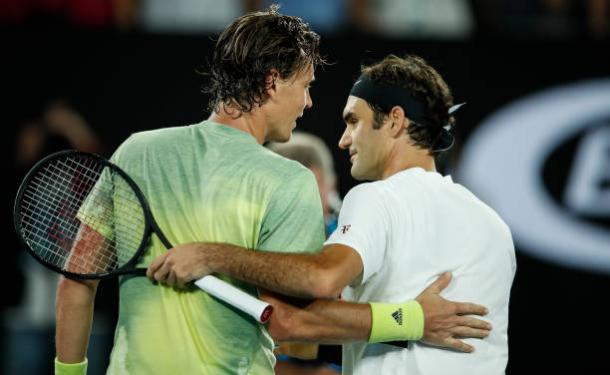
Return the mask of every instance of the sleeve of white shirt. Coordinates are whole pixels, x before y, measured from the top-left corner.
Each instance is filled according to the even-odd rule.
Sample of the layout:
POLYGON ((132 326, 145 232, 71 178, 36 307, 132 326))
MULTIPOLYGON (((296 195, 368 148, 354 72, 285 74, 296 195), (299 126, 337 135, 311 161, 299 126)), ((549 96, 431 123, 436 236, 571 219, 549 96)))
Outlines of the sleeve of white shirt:
POLYGON ((387 212, 382 203, 381 191, 372 183, 365 183, 357 186, 350 190, 344 199, 339 216, 337 229, 331 235, 325 244, 341 244, 353 248, 361 257, 363 264, 363 276, 361 282, 363 284, 379 271, 383 264, 388 236, 388 221, 387 212))

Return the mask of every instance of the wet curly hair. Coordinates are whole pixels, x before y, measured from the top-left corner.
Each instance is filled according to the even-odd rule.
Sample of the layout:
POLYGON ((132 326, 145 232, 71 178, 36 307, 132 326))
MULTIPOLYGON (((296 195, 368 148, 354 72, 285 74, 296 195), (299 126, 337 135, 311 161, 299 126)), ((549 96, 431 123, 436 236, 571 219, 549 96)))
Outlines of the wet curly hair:
POLYGON ((279 6, 274 4, 266 11, 250 13, 236 19, 220 34, 215 47, 207 75, 210 81, 203 91, 210 94, 209 110, 218 112, 222 104, 225 108, 229 105, 237 110, 238 114, 249 112, 255 107, 263 104, 267 99, 266 90, 268 86, 267 78, 272 69, 277 69, 280 79, 287 79, 306 69, 311 65, 315 67, 325 63, 319 52, 320 36, 313 31, 301 18, 283 15, 278 12, 279 6))
MULTIPOLYGON (((419 101, 425 105, 425 114, 426 124, 418 124, 423 126, 409 126, 407 130, 410 137, 416 146, 427 149, 433 150, 436 142, 439 138, 442 127, 446 125, 454 126, 455 118, 448 113, 449 108, 453 105, 453 99, 450 89, 439 73, 422 58, 414 55, 408 55, 401 57, 394 55, 389 55, 382 60, 374 64, 361 67, 361 73, 376 83, 394 85, 406 89, 419 101)), ((374 112, 373 128, 377 129, 381 127, 385 119, 389 114, 379 107, 366 102, 374 112)), ((408 109, 405 109, 406 114, 408 118, 408 109)))

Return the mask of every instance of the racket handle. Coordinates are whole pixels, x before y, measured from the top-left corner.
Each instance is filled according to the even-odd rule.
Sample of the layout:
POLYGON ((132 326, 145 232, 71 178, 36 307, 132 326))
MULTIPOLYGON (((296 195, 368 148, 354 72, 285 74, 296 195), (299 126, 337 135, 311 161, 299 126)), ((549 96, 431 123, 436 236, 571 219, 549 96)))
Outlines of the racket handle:
POLYGON ((269 319, 272 313, 273 309, 272 305, 258 299, 236 287, 211 275, 208 275, 194 282, 195 285, 215 297, 235 307, 250 315, 260 323, 266 323, 269 319))

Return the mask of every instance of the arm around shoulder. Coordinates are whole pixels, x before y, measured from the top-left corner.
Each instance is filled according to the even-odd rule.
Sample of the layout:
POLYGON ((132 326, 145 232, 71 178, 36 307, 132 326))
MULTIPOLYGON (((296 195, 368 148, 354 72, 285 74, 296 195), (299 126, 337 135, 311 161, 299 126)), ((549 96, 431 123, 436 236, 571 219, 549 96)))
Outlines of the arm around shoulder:
MULTIPOLYGON (((357 252, 350 247, 336 244, 325 246, 321 252, 312 254, 281 253, 256 251, 227 244, 198 244, 182 245, 171 250, 167 258, 171 257, 173 252, 177 253, 188 247, 194 247, 203 255, 199 263, 205 264, 204 274, 212 272, 219 272, 255 285, 287 295, 306 298, 337 298, 344 287, 349 284, 362 273, 362 262, 357 252)), ((193 277, 199 277, 204 275, 195 272, 193 277)), ((193 264, 198 262, 188 262, 193 264)))

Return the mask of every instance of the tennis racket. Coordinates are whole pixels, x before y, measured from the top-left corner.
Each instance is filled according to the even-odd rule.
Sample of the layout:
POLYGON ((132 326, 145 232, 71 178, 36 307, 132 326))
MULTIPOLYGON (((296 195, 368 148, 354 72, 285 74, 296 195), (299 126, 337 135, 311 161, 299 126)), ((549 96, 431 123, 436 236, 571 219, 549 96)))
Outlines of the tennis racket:
MULTIPOLYGON (((136 268, 137 262, 147 249, 153 232, 168 250, 172 246, 156 223, 146 199, 136 183, 121 169, 109 161, 95 154, 73 151, 62 151, 50 155, 38 162, 27 174, 18 191, 14 209, 14 222, 17 233, 31 255, 45 266, 70 278, 83 279, 103 279, 128 274, 145 275, 146 268, 136 268)), ((261 323, 267 322, 273 310, 272 306, 213 276, 206 276, 193 283, 198 287, 215 297, 245 312, 261 323)))

